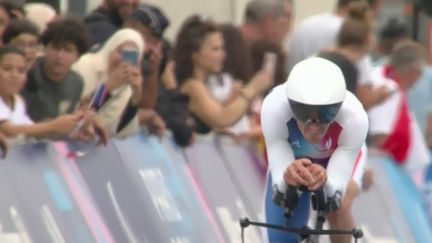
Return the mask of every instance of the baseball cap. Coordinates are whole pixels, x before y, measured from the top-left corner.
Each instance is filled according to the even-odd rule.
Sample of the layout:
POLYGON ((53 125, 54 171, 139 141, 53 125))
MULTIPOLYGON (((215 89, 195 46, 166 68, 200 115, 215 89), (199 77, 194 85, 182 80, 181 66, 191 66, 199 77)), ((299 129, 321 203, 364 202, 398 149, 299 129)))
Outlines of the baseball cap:
POLYGON ((132 13, 131 17, 130 18, 134 20, 138 20, 141 23, 146 26, 151 30, 152 34, 159 38, 161 38, 165 29, 169 26, 169 21, 159 8, 156 7, 148 4, 140 4, 132 13))

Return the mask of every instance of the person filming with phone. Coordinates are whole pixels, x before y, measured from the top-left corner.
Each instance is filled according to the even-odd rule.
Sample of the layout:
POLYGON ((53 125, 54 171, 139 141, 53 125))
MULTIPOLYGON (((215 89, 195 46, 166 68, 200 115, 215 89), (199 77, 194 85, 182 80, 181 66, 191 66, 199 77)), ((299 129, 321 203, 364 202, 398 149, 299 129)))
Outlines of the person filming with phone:
POLYGON ((85 82, 83 94, 82 94, 84 106, 90 109, 97 111, 98 117, 104 125, 110 137, 115 136, 119 136, 123 137, 139 131, 139 125, 137 114, 142 96, 142 77, 140 67, 141 62, 144 51, 144 42, 141 36, 137 31, 125 28, 118 31, 108 39, 108 41, 97 51, 93 53, 88 53, 84 55, 74 64, 73 69, 81 75, 85 82))
MULTIPOLYGON (((311 57, 295 65, 286 82, 275 87, 266 97, 263 103, 261 117, 262 127, 268 155, 269 171, 267 178, 267 191, 265 195, 265 219, 267 223, 283 225, 285 221, 283 208, 279 206, 279 202, 273 202, 272 193, 285 194, 289 185, 296 187, 304 186, 308 190, 302 193, 290 219, 290 227, 304 227, 307 223, 310 204, 310 191, 315 191, 324 187, 329 203, 334 211, 328 213, 328 218, 331 229, 350 230, 354 227, 352 222, 350 208, 352 200, 346 200, 349 196, 349 188, 353 180, 360 180, 363 171, 362 167, 365 161, 361 159, 362 152, 361 148, 365 141, 368 129, 368 119, 366 113, 358 99, 350 92, 346 90, 345 81, 341 70, 333 63, 320 57, 311 57)), ((299 236, 295 234, 269 229, 264 237, 269 239, 269 242, 299 242, 299 236)), ((332 242, 350 242, 350 236, 338 236, 332 238, 332 242)))

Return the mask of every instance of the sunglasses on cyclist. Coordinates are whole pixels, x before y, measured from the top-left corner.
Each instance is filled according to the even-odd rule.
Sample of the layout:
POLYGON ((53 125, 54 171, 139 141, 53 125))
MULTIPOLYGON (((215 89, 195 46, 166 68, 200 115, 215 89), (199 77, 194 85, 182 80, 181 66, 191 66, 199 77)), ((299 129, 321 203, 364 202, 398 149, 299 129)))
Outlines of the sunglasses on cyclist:
POLYGON ((303 123, 309 123, 314 122, 320 124, 328 124, 334 120, 343 102, 333 104, 325 105, 309 105, 301 103, 291 100, 289 100, 289 103, 293 112, 295 118, 299 121, 303 123))

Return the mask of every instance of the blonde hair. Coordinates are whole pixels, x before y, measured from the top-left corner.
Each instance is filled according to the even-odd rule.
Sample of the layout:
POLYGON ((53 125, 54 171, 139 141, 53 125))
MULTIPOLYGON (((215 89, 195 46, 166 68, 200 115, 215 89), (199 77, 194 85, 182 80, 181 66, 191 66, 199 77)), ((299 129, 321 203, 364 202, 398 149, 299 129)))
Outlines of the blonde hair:
POLYGON ((424 47, 414 41, 410 40, 405 40, 407 41, 402 41, 395 46, 392 51, 390 57, 390 65, 395 69, 401 69, 421 66, 425 63, 427 58, 425 53, 427 53, 424 47))
POLYGON ((367 42, 369 36, 372 30, 372 25, 369 14, 369 3, 365 0, 360 0, 352 2, 348 5, 348 16, 344 21, 337 37, 337 41, 338 45, 342 47, 347 46, 353 45, 358 46, 364 46, 367 42))

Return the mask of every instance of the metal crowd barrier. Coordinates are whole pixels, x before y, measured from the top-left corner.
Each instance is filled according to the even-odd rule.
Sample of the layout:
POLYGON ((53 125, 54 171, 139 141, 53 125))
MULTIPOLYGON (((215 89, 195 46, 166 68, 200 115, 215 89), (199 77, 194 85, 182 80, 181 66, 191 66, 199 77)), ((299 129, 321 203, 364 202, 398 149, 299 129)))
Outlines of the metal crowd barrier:
MULTIPOLYGON (((7 243, 47 243, 51 242, 104 243, 120 242, 145 243, 209 243, 240 242, 240 229, 238 218, 246 216, 252 219, 262 220, 262 196, 264 188, 266 170, 262 159, 247 146, 236 144, 229 139, 212 135, 208 137, 200 137, 194 145, 184 150, 176 146, 169 135, 162 140, 141 133, 127 139, 111 141, 106 147, 97 147, 91 144, 67 142, 28 144, 12 147, 6 159, 0 162, 0 243, 7 243)), ((432 242, 430 236, 431 228, 425 220, 419 198, 412 193, 409 184, 390 162, 381 157, 372 157, 371 161, 376 177, 375 186, 368 192, 360 195, 354 206, 356 220, 366 231, 365 242, 379 242, 384 239, 390 242, 432 242)), ((245 237, 248 242, 264 242, 258 229, 247 229, 245 237)))

